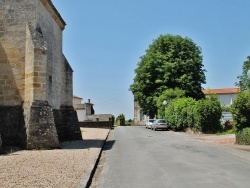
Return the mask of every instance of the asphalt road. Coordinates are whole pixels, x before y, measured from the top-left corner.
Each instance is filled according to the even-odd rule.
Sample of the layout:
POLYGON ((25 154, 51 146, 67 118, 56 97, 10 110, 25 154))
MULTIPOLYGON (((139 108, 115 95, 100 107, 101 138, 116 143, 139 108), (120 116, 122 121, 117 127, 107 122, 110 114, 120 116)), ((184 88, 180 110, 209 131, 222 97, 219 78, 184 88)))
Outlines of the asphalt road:
POLYGON ((243 151, 217 144, 205 142, 195 139, 195 135, 181 133, 177 133, 170 131, 154 131, 146 129, 143 127, 117 127, 110 133, 106 148, 102 155, 100 163, 91 187, 104 188, 182 188, 231 188, 250 188, 250 152, 243 151))

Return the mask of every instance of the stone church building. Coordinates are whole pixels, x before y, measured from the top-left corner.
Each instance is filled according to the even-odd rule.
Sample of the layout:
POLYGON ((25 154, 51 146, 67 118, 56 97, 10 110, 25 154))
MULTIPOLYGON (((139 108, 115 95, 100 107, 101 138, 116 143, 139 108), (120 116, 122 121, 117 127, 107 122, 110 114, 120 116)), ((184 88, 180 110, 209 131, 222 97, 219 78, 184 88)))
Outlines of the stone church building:
POLYGON ((81 139, 81 134, 76 113, 72 106, 73 87, 72 80, 73 70, 62 52, 62 35, 66 24, 50 0, 0 0, 0 135, 3 146, 14 145, 29 149, 48 148, 54 148, 58 147, 60 141, 77 139, 81 139))

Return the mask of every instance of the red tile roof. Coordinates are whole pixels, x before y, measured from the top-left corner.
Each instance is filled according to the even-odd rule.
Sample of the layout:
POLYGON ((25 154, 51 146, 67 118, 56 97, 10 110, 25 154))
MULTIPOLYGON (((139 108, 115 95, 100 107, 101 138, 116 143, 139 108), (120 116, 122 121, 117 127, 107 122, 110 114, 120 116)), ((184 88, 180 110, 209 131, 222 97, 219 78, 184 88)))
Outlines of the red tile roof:
POLYGON ((234 94, 240 92, 240 88, 221 88, 219 89, 207 89, 203 90, 203 92, 205 95, 214 94, 234 94))

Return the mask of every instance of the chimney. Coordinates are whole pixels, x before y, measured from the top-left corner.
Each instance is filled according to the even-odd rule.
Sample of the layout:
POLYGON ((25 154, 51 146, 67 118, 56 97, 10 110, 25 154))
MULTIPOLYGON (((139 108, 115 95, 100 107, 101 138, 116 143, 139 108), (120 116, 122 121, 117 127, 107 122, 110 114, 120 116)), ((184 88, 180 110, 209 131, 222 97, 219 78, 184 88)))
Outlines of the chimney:
POLYGON ((90 103, 90 99, 88 99, 88 103, 90 103))

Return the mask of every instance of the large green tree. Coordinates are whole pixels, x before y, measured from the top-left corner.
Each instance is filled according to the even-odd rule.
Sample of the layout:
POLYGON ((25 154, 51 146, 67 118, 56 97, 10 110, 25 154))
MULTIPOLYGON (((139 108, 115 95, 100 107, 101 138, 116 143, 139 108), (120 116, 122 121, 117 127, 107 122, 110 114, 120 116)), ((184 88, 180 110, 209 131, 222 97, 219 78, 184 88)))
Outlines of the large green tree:
POLYGON ((247 75, 247 73, 250 68, 250 56, 248 56, 246 61, 243 63, 242 70, 242 75, 240 75, 237 77, 239 80, 239 82, 234 84, 237 86, 240 87, 242 91, 245 91, 249 89, 250 87, 250 80, 247 75))
POLYGON ((185 91, 185 96, 194 98, 195 99, 200 99, 204 97, 201 85, 205 83, 205 76, 202 61, 201 50, 191 39, 182 37, 178 35, 177 36, 166 34, 168 35, 161 35, 155 40, 153 42, 146 51, 146 54, 142 56, 137 68, 135 70, 135 74, 134 83, 130 87, 130 89, 133 93, 135 99, 143 109, 144 114, 148 113, 151 117, 157 113, 157 109, 155 97, 159 97, 162 93, 164 91, 171 88, 179 88, 185 91))

